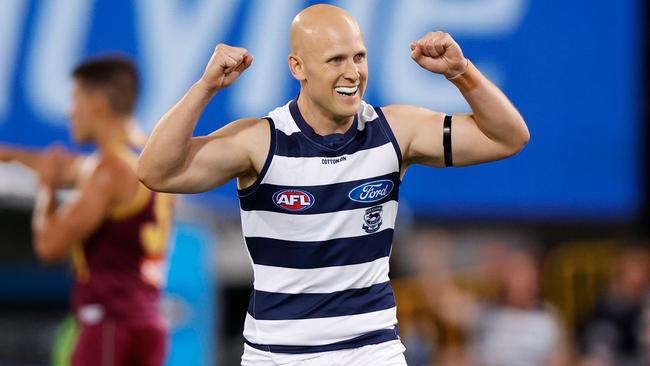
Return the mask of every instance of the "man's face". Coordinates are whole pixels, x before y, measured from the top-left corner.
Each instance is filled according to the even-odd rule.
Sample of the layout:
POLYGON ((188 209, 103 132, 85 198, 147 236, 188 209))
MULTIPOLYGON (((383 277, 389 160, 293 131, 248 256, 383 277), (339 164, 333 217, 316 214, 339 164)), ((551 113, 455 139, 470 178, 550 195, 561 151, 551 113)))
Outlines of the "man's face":
POLYGON ((92 127, 93 122, 96 122, 96 95, 83 86, 78 80, 74 80, 73 85, 71 107, 70 105, 69 116, 71 123, 71 132, 74 140, 79 143, 84 143, 89 142, 92 138, 92 127))
POLYGON ((368 76, 368 68, 366 58, 366 50, 361 33, 355 28, 340 29, 330 28, 313 36, 310 44, 306 45, 304 54, 302 58, 305 77, 302 91, 320 107, 334 118, 341 118, 353 116, 358 110, 365 90, 368 76))

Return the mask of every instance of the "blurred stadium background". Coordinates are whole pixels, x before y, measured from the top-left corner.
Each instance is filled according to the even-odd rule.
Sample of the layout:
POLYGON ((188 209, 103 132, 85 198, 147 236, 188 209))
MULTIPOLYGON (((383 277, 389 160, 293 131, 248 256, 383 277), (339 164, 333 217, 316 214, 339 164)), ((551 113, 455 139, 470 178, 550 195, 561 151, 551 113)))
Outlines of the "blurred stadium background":
MULTIPOLYGON (((355 15, 364 31, 369 52, 370 78, 366 99, 373 104, 411 103, 450 113, 468 110, 459 93, 443 79, 426 73, 409 60, 408 43, 431 30, 451 32, 471 60, 505 91, 527 120, 532 136, 530 144, 515 158, 473 168, 436 170, 413 167, 406 175, 400 196, 400 214, 393 255, 392 274, 400 308, 400 331, 408 348, 409 365, 462 365, 475 354, 490 354, 480 332, 492 309, 508 306, 508 285, 533 298, 557 320, 567 364, 578 364, 581 354, 588 354, 589 362, 606 361, 615 342, 614 365, 650 364, 650 331, 641 319, 649 310, 650 276, 646 255, 648 241, 647 124, 647 5, 643 0, 597 1, 523 0, 332 0, 355 15), (627 323, 612 315, 609 327, 599 324, 600 299, 618 291, 630 296, 633 310, 627 323), (530 256, 529 267, 511 258, 522 251, 530 256), (508 279, 525 278, 527 272, 532 280, 510 285, 508 279), (630 243, 641 244, 642 251, 626 250, 630 243), (629 341, 634 347, 618 347, 629 341)), ((140 68, 143 88, 137 115, 139 124, 146 132, 200 75, 217 42, 244 46, 256 57, 253 66, 234 86, 218 95, 203 116, 196 133, 205 134, 236 118, 260 115, 294 97, 299 87, 287 71, 288 27, 294 14, 314 1, 264 0, 1 0, 0 5, 0 142, 39 148, 58 141, 75 150, 90 151, 70 144, 65 113, 71 85, 70 69, 85 57, 113 51, 133 57, 140 68)), ((177 214, 164 307, 173 329, 168 365, 237 365, 242 347, 241 331, 252 275, 240 231, 234 183, 211 192, 183 197, 177 214)), ((35 190, 35 176, 18 165, 0 164, 0 365, 43 365, 59 362, 54 343, 64 341, 70 276, 69 266, 45 267, 38 264, 32 251, 29 225, 35 190)), ((545 338, 524 321, 508 334, 532 334, 537 340, 545 338)))

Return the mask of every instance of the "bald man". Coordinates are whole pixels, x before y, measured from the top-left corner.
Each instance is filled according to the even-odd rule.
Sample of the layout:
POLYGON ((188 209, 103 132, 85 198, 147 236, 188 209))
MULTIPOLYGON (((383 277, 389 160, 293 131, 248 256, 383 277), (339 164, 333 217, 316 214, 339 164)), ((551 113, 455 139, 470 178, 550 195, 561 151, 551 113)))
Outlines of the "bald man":
POLYGON ((139 160, 138 176, 149 188, 160 191, 185 193, 206 191, 237 178, 244 238, 253 263, 255 280, 244 328, 245 348, 241 365, 405 365, 402 346, 397 335, 394 297, 389 283, 388 268, 400 183, 406 169, 414 163, 435 167, 471 165, 506 158, 518 152, 528 141, 529 133, 522 117, 505 96, 465 58, 458 44, 445 32, 431 32, 410 45, 412 60, 425 69, 444 76, 460 90, 473 112, 451 116, 408 105, 369 106, 362 99, 369 78, 363 36, 355 19, 342 9, 328 5, 314 5, 297 14, 291 26, 288 68, 300 84, 300 94, 293 100, 269 113, 264 119, 243 117, 206 136, 192 137, 192 132, 202 111, 217 92, 235 82, 254 61, 246 49, 218 44, 203 74, 179 102, 160 119, 139 160))

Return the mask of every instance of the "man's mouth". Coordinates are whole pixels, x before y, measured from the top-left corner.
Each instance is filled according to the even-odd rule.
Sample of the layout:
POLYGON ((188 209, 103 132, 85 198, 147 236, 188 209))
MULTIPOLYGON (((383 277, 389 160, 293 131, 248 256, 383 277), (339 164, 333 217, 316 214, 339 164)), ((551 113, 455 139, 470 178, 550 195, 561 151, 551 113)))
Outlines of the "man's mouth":
POLYGON ((340 94, 343 95, 348 96, 352 96, 356 94, 358 90, 358 84, 357 86, 347 87, 340 86, 335 88, 335 91, 340 94))

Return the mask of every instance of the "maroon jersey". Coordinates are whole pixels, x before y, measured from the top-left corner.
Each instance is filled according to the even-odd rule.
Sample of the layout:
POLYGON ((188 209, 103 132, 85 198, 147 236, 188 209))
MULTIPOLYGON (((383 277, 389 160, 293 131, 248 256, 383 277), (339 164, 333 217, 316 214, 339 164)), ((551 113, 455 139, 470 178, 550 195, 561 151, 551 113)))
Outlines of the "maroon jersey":
POLYGON ((75 312, 88 305, 100 305, 106 318, 139 322, 156 322, 160 321, 158 305, 160 289, 164 283, 164 272, 166 245, 171 221, 171 196, 152 192, 141 184, 135 198, 127 205, 115 208, 91 237, 73 252, 73 259, 75 270, 75 280, 72 303, 75 312))

